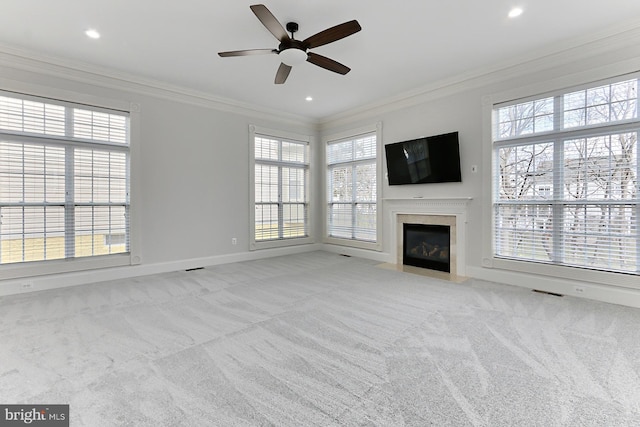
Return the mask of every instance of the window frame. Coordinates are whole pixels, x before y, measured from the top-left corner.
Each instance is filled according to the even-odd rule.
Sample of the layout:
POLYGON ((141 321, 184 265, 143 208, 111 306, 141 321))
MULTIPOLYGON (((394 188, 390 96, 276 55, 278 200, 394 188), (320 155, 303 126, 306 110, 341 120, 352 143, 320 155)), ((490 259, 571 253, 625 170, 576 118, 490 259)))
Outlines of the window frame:
MULTIPOLYGON (((561 111, 555 113, 553 130, 512 138, 497 138, 497 108, 549 97, 558 97, 582 90, 594 88, 631 79, 640 79, 640 73, 635 72, 627 74, 623 73, 603 79, 599 76, 585 77, 584 82, 578 84, 561 79, 555 82, 557 86, 552 89, 540 90, 540 84, 515 90, 498 95, 483 97, 483 114, 485 126, 485 149, 490 155, 486 156, 485 193, 490 195, 490 202, 485 204, 484 211, 485 223, 490 225, 485 227, 482 266, 489 268, 496 268, 527 273, 547 275, 562 278, 601 283, 608 283, 627 287, 640 288, 636 282, 638 274, 634 272, 609 271, 582 266, 549 262, 541 262, 496 256, 496 225, 495 208, 498 190, 495 178, 499 147, 525 145, 547 141, 556 144, 553 170, 557 172, 558 165, 562 158, 558 157, 558 145, 572 138, 587 138, 602 135, 616 135, 627 131, 640 132, 640 118, 577 127, 561 128, 558 121, 562 116, 561 111)), ((552 202, 557 205, 567 201, 558 194, 552 202)), ((636 210, 640 209, 636 200, 631 202, 636 210)), ((592 205, 591 200, 582 200, 584 205, 592 205)), ((636 105, 636 111, 640 112, 639 105, 636 105)), ((640 165, 636 165, 638 172, 640 172, 640 165)), ((618 204, 629 204, 625 201, 618 204)))
MULTIPOLYGON (((311 179, 311 166, 313 163, 313 138, 307 135, 250 125, 249 128, 249 203, 250 207, 249 212, 249 247, 250 251, 257 250, 302 245, 309 244, 314 242, 313 233, 313 217, 312 212, 313 204, 310 197, 311 179), (255 152, 255 140, 257 136, 263 136, 285 141, 305 143, 307 147, 308 158, 306 163, 302 167, 305 172, 305 192, 304 203, 306 207, 306 225, 307 235, 300 237, 291 237, 268 240, 256 240, 256 206, 255 171, 256 163, 261 163, 260 161, 256 161, 255 152)), ((262 163, 281 167, 290 166, 286 162, 272 161, 266 161, 262 163)), ((285 203, 280 200, 277 203, 285 203)), ((279 217, 279 222, 283 219, 279 217)))
MULTIPOLYGON (((382 136, 382 122, 378 122, 373 125, 356 128, 326 136, 323 140, 322 146, 323 150, 323 212, 323 242, 327 244, 370 250, 382 251, 383 247, 381 239, 382 233, 383 216, 382 195, 382 162, 381 147, 383 147, 382 136), (330 197, 330 172, 331 167, 328 163, 327 154, 327 149, 330 144, 357 138, 371 134, 376 136, 376 156, 374 161, 376 173, 376 198, 375 202, 376 210, 376 242, 353 239, 335 237, 329 235, 329 227, 331 210, 330 207, 331 202, 330 197)), ((358 164, 361 160, 354 160, 342 164, 358 164)))
MULTIPOLYGON (((6 280, 83 271, 141 264, 139 233, 139 213, 136 200, 139 190, 138 172, 140 121, 140 104, 121 100, 78 93, 71 91, 6 80, 0 80, 2 92, 6 95, 24 99, 63 105, 76 108, 107 112, 122 112, 127 114, 129 122, 128 155, 129 199, 128 203, 129 217, 129 252, 92 256, 0 264, 0 280, 6 280)), ((66 144, 70 146, 82 146, 82 139, 70 139, 42 136, 43 141, 48 140, 55 144, 66 144)), ((2 132, 9 139, 26 143, 38 137, 25 134, 14 134, 10 132, 2 132)), ((97 142, 92 148, 98 148, 102 145, 107 146, 114 146, 119 144, 97 142)), ((45 141, 39 145, 48 145, 45 141)))

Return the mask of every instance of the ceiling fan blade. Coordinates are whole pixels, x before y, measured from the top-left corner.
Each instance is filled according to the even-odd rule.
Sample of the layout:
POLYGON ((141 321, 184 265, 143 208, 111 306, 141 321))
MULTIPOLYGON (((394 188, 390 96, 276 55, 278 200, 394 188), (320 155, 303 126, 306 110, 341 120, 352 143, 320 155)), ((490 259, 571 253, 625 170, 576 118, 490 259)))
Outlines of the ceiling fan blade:
POLYGON ((250 49, 248 50, 242 50, 232 51, 220 52, 217 54, 221 57, 247 56, 252 55, 259 55, 264 54, 277 53, 277 50, 271 49, 250 49))
POLYGON ((351 35, 361 30, 361 27, 356 20, 353 20, 327 29, 309 37, 302 42, 307 49, 321 46, 341 39, 351 35))
POLYGON ((267 8, 267 7, 261 4, 249 6, 256 16, 267 29, 280 41, 288 40, 289 36, 284 28, 280 23, 267 8))
POLYGON ((350 70, 350 68, 336 61, 326 57, 310 52, 309 51, 307 61, 313 64, 326 69, 343 75, 348 73, 350 70))
POLYGON ((281 84, 285 83, 286 80, 292 68, 292 67, 283 63, 281 63, 277 71, 274 83, 277 84, 281 84))

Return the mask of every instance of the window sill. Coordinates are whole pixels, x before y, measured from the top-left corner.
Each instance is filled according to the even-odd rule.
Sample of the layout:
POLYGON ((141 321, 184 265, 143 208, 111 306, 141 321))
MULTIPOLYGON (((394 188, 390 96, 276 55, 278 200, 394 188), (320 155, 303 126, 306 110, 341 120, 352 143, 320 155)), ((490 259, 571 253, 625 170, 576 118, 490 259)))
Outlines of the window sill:
POLYGON ((77 272, 105 268, 126 266, 134 264, 137 258, 132 256, 130 253, 102 256, 62 260, 41 261, 0 265, 0 280, 14 279, 28 277, 56 274, 77 272))
POLYGON ((349 247, 368 250, 376 251, 380 252, 382 249, 381 244, 376 242, 370 242, 348 239, 339 238, 333 237, 325 237, 324 243, 333 245, 349 247))
POLYGON ((487 267, 523 273, 533 274, 578 281, 588 282, 596 284, 617 286, 635 289, 640 289, 638 275, 630 273, 625 273, 611 272, 574 267, 532 262, 521 261, 499 258, 493 258, 491 266, 485 265, 487 267))
POLYGON ((250 250, 256 250, 276 248, 282 247, 295 246, 309 244, 314 243, 313 238, 309 237, 305 237, 301 238, 295 238, 279 240, 275 240, 255 242, 251 242, 250 246, 250 250))

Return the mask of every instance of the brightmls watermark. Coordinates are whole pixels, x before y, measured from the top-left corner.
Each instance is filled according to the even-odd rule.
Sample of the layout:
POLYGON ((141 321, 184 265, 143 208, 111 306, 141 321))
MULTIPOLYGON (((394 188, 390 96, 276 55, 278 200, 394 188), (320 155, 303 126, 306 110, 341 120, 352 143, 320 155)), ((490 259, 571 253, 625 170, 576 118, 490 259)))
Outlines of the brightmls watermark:
POLYGON ((45 427, 69 427, 69 405, 63 405, 59 404, 49 405, 40 404, 36 405, 6 405, 0 404, 0 427, 30 426, 45 427))

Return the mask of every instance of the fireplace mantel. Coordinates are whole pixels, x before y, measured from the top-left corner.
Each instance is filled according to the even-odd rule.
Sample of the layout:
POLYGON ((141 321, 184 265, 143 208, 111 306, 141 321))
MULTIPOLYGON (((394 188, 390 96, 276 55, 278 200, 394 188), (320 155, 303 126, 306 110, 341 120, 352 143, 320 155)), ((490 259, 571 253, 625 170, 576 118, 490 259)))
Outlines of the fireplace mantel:
POLYGON ((466 270, 466 237, 467 207, 472 198, 468 197, 446 198, 437 198, 416 197, 412 198, 387 198, 382 200, 386 211, 388 212, 389 228, 391 232, 392 252, 393 259, 398 259, 399 250, 397 242, 401 242, 402 235, 398 230, 399 216, 404 215, 414 215, 437 216, 448 217, 455 221, 456 229, 456 235, 454 244, 457 252, 457 260, 455 269, 451 272, 460 276, 465 276, 466 270))
POLYGON ((473 199, 469 197, 441 198, 415 197, 410 198, 383 198, 383 204, 392 209, 405 207, 411 209, 424 207, 438 210, 442 209, 447 213, 451 214, 457 212, 466 214, 468 203, 473 199))

